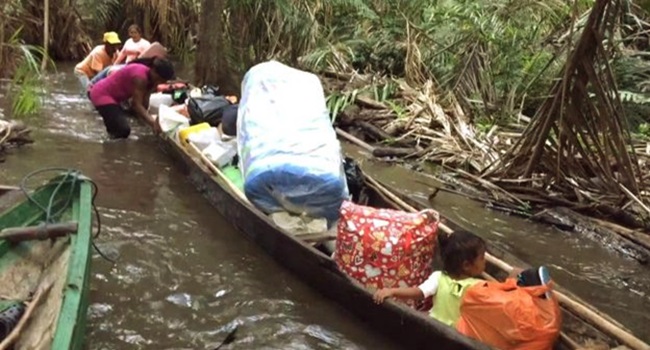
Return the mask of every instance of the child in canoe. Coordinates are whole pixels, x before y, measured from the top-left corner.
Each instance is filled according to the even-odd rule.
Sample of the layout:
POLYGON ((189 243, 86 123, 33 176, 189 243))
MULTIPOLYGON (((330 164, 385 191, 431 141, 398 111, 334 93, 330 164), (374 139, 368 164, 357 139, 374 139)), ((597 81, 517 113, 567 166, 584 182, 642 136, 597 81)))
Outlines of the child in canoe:
MULTIPOLYGON (((441 232, 438 236, 443 265, 443 270, 434 272, 427 280, 417 287, 380 289, 375 293, 374 298, 377 303, 381 303, 387 298, 419 299, 433 297, 433 307, 429 313, 432 317, 450 326, 455 327, 460 319, 460 308, 463 296, 470 287, 483 281, 478 278, 485 270, 485 262, 486 244, 483 239, 469 232, 463 231, 458 231, 450 236, 441 232)), ((545 283, 548 281, 537 276, 539 270, 547 277, 547 272, 545 267, 523 271, 519 268, 510 275, 514 276, 519 275, 519 285, 532 285, 545 283)))
POLYGON ((380 289, 375 293, 374 298, 377 303, 381 303, 387 298, 400 298, 417 300, 430 297, 434 298, 433 307, 430 312, 431 316, 450 326, 454 326, 460 318, 460 306, 463 294, 469 287, 482 281, 478 278, 485 269, 485 260, 486 244, 483 239, 469 232, 459 231, 450 235, 440 233, 438 237, 443 264, 443 271, 436 271, 423 283, 417 287, 380 289))
POLYGON ((122 109, 121 104, 129 100, 133 101, 131 107, 134 114, 157 131, 158 123, 147 113, 150 93, 155 90, 158 85, 174 78, 174 68, 168 60, 158 57, 150 59, 139 59, 131 62, 113 74, 93 85, 89 92, 89 97, 92 103, 102 118, 106 127, 107 132, 114 138, 127 138, 131 131, 128 119, 127 112, 122 109))

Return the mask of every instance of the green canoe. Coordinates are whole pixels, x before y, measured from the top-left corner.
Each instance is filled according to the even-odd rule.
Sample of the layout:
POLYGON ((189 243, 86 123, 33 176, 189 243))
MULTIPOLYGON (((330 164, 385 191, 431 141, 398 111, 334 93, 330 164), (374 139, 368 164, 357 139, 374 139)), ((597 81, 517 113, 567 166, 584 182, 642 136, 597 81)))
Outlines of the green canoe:
POLYGON ((83 344, 89 293, 89 279, 92 239, 92 222, 94 186, 91 180, 75 171, 68 171, 53 178, 33 191, 21 191, 4 186, 0 194, 0 349, 6 348, 21 349, 81 349, 83 344))

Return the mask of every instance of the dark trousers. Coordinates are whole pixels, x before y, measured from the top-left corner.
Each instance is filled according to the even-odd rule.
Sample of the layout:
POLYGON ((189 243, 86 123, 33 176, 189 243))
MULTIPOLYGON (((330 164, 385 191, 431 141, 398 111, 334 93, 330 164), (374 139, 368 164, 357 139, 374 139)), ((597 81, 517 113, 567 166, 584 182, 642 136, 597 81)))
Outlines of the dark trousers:
POLYGON ((99 106, 95 107, 102 118, 108 133, 115 138, 127 138, 130 134, 131 129, 128 120, 127 121, 128 116, 127 112, 123 110, 121 106, 117 104, 99 106))

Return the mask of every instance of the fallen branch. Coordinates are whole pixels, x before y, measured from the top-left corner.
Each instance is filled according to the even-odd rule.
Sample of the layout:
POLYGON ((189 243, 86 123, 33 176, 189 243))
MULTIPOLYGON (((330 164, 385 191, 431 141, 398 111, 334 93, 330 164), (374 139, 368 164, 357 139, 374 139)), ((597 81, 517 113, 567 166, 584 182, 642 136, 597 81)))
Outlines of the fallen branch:
POLYGON ((620 187, 623 192, 631 199, 636 202, 645 210, 650 214, 650 208, 643 203, 640 199, 627 189, 624 185, 620 184, 619 185, 620 187))
POLYGON ((343 137, 350 142, 358 146, 371 153, 374 152, 374 147, 361 140, 354 136, 344 131, 339 128, 335 128, 336 132, 339 136, 343 137))
POLYGON ((357 96, 356 99, 356 103, 360 105, 361 106, 373 109, 388 109, 388 107, 384 104, 375 100, 361 96, 357 96))
POLYGON ((372 152, 373 156, 378 157, 403 157, 411 155, 417 153, 417 150, 413 148, 406 148, 384 147, 375 147, 372 152))
POLYGON ((598 225, 606 227, 626 238, 639 245, 649 250, 650 250, 650 236, 641 232, 636 231, 619 225, 611 222, 595 218, 589 218, 593 221, 598 225))

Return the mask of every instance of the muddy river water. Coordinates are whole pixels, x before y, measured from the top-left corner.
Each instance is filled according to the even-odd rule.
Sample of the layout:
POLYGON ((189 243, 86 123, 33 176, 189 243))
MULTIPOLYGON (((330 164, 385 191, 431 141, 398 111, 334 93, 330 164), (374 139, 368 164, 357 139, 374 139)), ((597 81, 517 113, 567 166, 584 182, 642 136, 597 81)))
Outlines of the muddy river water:
MULTIPOLYGON (((194 189, 177 170, 170 158, 159 150, 150 130, 132 122, 133 135, 128 141, 111 141, 106 138, 103 125, 87 100, 79 95, 75 79, 66 65, 48 78, 44 112, 27 120, 34 128, 35 144, 13 151, 5 163, 0 163, 0 184, 16 184, 29 171, 52 166, 78 168, 99 185, 98 205, 101 213, 102 232, 97 244, 105 254, 117 260, 115 265, 94 254, 87 347, 93 349, 205 349, 217 346, 232 327, 239 325, 238 338, 228 349, 400 349, 365 326, 342 308, 326 300, 276 264, 265 253, 235 230, 194 189)), ((588 239, 483 209, 481 205, 457 196, 443 193, 438 195, 433 203, 441 212, 468 229, 472 229, 530 264, 547 264, 557 282, 619 320, 647 342, 650 338, 650 269, 607 250, 588 239)), ((425 201, 431 188, 414 180, 418 176, 398 167, 366 160, 362 166, 382 180, 402 189, 417 199, 425 201)), ((363 152, 348 148, 362 158, 363 152)))

